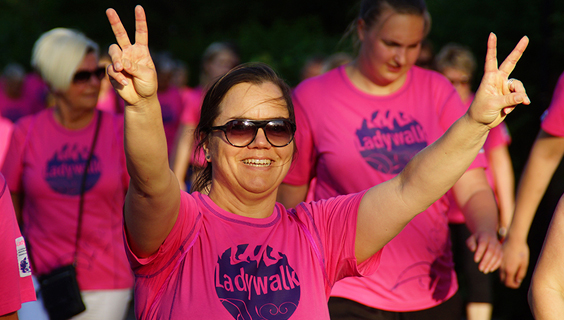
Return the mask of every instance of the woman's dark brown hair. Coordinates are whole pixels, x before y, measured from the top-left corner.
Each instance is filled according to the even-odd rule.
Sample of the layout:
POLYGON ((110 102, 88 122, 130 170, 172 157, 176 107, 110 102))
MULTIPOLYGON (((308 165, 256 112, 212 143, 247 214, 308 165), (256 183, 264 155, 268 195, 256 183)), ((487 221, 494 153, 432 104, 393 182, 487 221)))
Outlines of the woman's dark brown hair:
MULTIPOLYGON (((197 143, 195 154, 200 155, 204 145, 208 143, 209 137, 211 133, 211 127, 214 126, 214 122, 221 112, 220 108, 220 104, 223 100, 231 88, 238 84, 247 83, 259 85, 265 83, 270 82, 278 86, 282 92, 282 99, 288 110, 290 120, 295 123, 294 109, 291 97, 291 89, 278 75, 274 70, 267 65, 262 63, 252 63, 237 66, 215 82, 207 92, 202 104, 200 119, 199 123, 195 130, 194 135, 197 143)), ((199 173, 192 186, 191 191, 209 191, 213 170, 211 162, 206 162, 206 166, 199 173)))

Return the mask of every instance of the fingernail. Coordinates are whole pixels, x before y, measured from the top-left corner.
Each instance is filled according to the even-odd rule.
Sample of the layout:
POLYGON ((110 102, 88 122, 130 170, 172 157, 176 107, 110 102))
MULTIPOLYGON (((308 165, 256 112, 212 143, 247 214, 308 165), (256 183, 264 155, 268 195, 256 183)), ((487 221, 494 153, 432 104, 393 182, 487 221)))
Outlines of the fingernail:
POLYGON ((531 102, 531 101, 527 95, 525 98, 525 101, 530 104, 531 102))
POLYGON ((118 70, 120 70, 122 67, 121 63, 117 62, 114 64, 114 68, 118 70))
POLYGON ((121 81, 121 83, 123 86, 127 86, 128 84, 127 79, 126 81, 125 79, 121 81))
POLYGON ((516 100, 517 104, 519 104, 523 102, 524 100, 522 96, 517 96, 515 100, 516 100))

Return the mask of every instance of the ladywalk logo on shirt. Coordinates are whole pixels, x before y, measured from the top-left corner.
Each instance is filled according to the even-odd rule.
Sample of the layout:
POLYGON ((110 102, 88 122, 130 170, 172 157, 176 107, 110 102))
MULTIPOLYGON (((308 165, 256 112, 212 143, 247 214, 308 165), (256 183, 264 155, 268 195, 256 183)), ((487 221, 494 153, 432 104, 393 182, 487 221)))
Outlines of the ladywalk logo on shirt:
MULTIPOLYGON (((45 180, 54 191, 61 194, 70 195, 76 195, 80 194, 80 189, 87 159, 90 151, 89 147, 83 146, 64 144, 60 150, 55 152, 53 157, 46 163, 45 180)), ((88 169, 85 187, 85 191, 89 190, 94 186, 101 176, 101 164, 97 156, 93 155, 88 169)))
POLYGON ((215 285, 217 294, 223 305, 236 320, 267 319, 289 319, 295 311, 299 303, 300 297, 300 282, 296 273, 289 263, 286 255, 275 251, 269 246, 258 246, 240 245, 235 248, 231 248, 225 251, 218 259, 215 270, 215 285))
POLYGON ((360 153, 370 166, 379 171, 388 174, 396 174, 400 172, 414 155, 428 145, 427 138, 422 126, 412 117, 404 113, 391 110, 385 111, 377 111, 373 113, 370 120, 363 120, 361 128, 355 131, 360 143, 360 153))

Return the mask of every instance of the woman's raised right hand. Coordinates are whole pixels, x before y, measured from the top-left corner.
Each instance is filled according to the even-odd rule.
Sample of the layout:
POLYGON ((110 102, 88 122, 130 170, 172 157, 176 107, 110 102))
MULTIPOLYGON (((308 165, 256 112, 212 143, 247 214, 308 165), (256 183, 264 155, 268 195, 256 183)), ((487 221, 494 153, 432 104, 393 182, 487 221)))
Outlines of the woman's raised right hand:
POLYGON ((148 44, 148 31, 145 12, 139 4, 135 9, 136 30, 135 31, 135 44, 131 44, 129 37, 117 13, 114 9, 107 9, 106 13, 116 39, 117 43, 110 46, 109 52, 112 62, 108 67, 107 71, 113 86, 121 97, 125 100, 128 105, 141 106, 147 99, 156 98, 158 84, 155 66, 150 55, 148 44))

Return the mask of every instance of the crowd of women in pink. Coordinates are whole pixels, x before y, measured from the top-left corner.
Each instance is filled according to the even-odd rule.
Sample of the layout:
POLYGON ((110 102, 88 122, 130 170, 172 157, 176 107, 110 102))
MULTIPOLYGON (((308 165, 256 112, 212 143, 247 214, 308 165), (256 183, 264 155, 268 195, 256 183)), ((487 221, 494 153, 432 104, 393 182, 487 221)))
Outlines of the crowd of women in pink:
MULTIPOLYGON (((97 44, 78 31, 59 27, 42 34, 33 48, 32 64, 36 72, 27 75, 15 65, 4 72, 0 97, 0 218, 10 229, 0 240, 2 252, 15 239, 15 254, 8 257, 10 278, 4 281, 21 293, 0 306, 0 316, 10 317, 24 319, 48 319, 37 281, 61 266, 73 264, 85 309, 71 319, 124 319, 132 298, 137 319, 262 319, 273 316, 283 319, 459 320, 465 311, 468 320, 489 320, 492 316, 492 273, 501 267, 501 278, 508 287, 518 287, 529 262, 526 237, 534 212, 556 164, 563 155, 561 94, 557 94, 546 113, 515 202, 513 174, 507 146, 512 141, 503 120, 519 104, 531 104, 521 80, 508 78, 529 42, 525 36, 498 67, 496 34, 489 34, 483 78, 475 93, 469 89, 476 63, 465 48, 449 45, 438 54, 434 71, 415 65, 432 21, 424 0, 361 0, 359 13, 349 31, 357 40, 359 53, 304 80, 293 90, 270 67, 262 63, 240 64, 237 48, 226 42, 212 43, 202 55, 200 83, 192 89, 177 77, 182 65, 167 52, 150 52, 146 15, 141 5, 135 8, 135 43, 131 42, 117 13, 109 8, 106 13, 117 42, 101 55, 97 44), (453 253, 465 255, 464 271, 455 270, 453 253), (460 293, 458 277, 469 279, 467 296, 460 293), (534 182, 535 173, 544 179, 534 182)), ((564 278, 558 275, 558 260, 545 257, 549 253, 564 260, 559 248, 564 204, 560 206, 531 288, 531 309, 540 318, 552 319, 542 293, 557 291, 564 278)), ((10 294, 0 289, 0 298, 10 294)))

